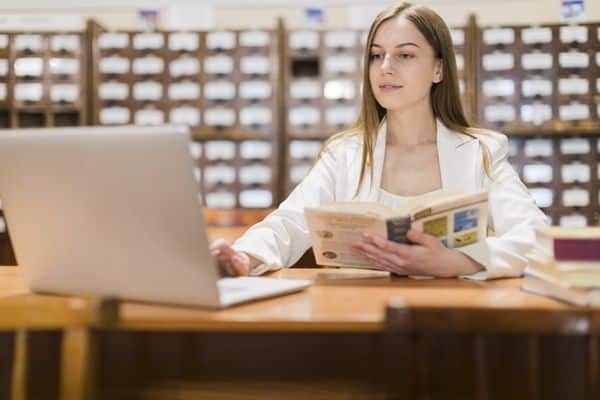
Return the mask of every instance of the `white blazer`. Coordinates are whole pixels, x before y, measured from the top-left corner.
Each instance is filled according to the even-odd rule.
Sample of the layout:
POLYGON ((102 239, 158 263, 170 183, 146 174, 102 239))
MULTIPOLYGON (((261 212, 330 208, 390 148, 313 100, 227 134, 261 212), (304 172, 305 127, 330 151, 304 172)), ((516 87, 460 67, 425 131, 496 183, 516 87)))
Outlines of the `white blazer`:
MULTIPOLYGON (((483 265, 486 269, 465 277, 479 280, 503 277, 515 277, 521 275, 527 263, 525 255, 536 245, 534 227, 548 225, 547 218, 539 209, 507 159, 508 149, 508 138, 502 134, 478 135, 477 139, 451 131, 437 120, 437 143, 443 191, 475 192, 485 190, 489 191, 489 214, 488 223, 495 235, 475 244, 457 249, 483 265), (491 154, 492 180, 484 172, 481 142, 486 144, 491 154)), ((264 262, 252 271, 252 275, 258 275, 270 270, 291 266, 301 257, 310 246, 310 236, 304 214, 304 207, 314 207, 334 201, 376 201, 381 182, 386 143, 386 124, 384 120, 379 130, 374 150, 373 183, 368 168, 357 196, 353 198, 359 178, 362 153, 362 138, 358 136, 336 140, 328 146, 322 157, 303 180, 280 206, 263 220, 253 226, 233 244, 234 249, 247 253, 264 262)))

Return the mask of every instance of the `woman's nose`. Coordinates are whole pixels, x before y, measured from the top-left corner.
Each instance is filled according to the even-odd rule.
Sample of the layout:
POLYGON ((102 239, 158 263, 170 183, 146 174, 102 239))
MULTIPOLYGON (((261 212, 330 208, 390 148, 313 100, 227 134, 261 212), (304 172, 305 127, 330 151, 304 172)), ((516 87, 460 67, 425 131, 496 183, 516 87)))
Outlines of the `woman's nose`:
POLYGON ((392 67, 391 62, 391 60, 389 55, 385 55, 380 66, 381 69, 383 73, 391 72, 392 67))

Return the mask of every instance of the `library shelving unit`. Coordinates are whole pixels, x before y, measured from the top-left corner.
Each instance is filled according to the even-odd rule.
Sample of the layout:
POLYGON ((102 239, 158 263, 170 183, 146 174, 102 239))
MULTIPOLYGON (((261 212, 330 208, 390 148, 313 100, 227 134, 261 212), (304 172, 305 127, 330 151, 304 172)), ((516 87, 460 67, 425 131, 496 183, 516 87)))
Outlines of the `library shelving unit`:
POLYGON ((93 124, 102 125, 134 124, 139 125, 184 124, 190 127, 193 139, 190 149, 197 163, 194 172, 202 187, 203 203, 210 208, 272 208, 280 201, 279 162, 281 122, 280 67, 279 57, 283 27, 280 21, 276 29, 266 30, 224 30, 205 32, 177 31, 141 32, 109 32, 92 22, 88 28, 91 37, 92 71, 90 106, 93 124))

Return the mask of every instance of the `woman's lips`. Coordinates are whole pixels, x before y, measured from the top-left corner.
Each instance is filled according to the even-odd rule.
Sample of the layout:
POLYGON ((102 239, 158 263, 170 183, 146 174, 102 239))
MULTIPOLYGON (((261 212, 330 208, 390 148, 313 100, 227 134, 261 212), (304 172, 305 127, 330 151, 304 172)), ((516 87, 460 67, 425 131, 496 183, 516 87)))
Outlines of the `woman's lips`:
POLYGON ((402 86, 401 85, 383 84, 378 86, 380 91, 385 92, 391 92, 402 88, 402 86))

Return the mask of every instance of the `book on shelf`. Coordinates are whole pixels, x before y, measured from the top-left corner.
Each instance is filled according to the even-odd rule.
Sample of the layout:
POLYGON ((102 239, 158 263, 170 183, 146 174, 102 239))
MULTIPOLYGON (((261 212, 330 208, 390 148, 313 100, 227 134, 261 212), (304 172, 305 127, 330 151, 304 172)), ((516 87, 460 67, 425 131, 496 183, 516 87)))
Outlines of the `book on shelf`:
POLYGON ((472 193, 446 192, 442 191, 423 198, 407 199, 401 207, 394 209, 375 202, 336 202, 314 208, 306 208, 305 212, 316 262, 320 265, 365 268, 373 268, 372 262, 351 248, 352 243, 360 240, 363 233, 376 234, 395 242, 410 244, 405 235, 411 228, 436 237, 447 247, 454 248, 473 245, 486 238, 487 230, 488 208, 488 193, 484 191, 472 193))

